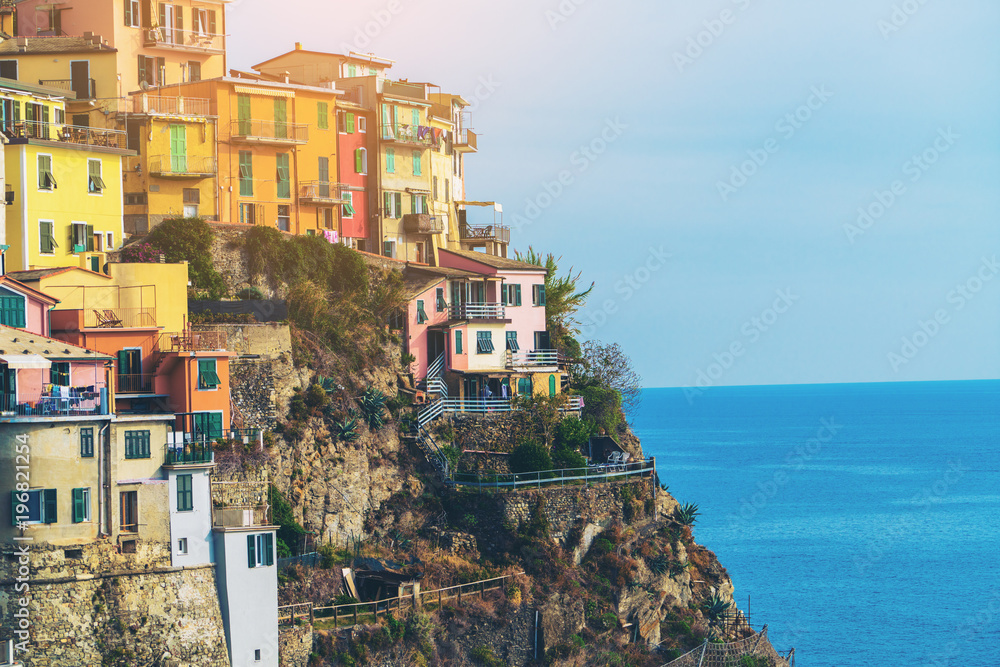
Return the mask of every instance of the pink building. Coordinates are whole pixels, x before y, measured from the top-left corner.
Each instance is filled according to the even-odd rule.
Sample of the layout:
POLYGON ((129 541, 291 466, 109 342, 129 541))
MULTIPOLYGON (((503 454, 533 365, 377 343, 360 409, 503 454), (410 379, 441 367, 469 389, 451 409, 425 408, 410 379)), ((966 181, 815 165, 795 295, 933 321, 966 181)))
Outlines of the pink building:
POLYGON ((48 311, 59 301, 5 275, 0 275, 0 325, 21 329, 41 335, 46 336, 50 334, 48 311))

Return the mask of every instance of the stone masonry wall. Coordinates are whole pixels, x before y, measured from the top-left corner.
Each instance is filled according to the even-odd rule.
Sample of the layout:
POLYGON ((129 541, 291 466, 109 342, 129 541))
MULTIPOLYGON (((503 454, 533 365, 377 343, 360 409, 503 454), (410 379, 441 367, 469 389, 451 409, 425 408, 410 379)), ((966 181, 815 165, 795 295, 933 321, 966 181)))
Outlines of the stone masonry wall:
POLYGON ((482 474, 490 473, 507 474, 511 474, 510 461, 510 455, 506 453, 471 451, 464 451, 459 461, 459 470, 463 472, 470 472, 482 474))
POLYGON ((264 430, 271 430, 277 422, 274 381, 273 362, 269 360, 238 359, 230 362, 230 384, 232 401, 235 408, 234 413, 242 423, 243 428, 258 428, 264 430))
POLYGON ((290 626, 283 626, 279 628, 279 667, 307 667, 312 650, 313 642, 313 626, 307 623, 302 625, 290 626))

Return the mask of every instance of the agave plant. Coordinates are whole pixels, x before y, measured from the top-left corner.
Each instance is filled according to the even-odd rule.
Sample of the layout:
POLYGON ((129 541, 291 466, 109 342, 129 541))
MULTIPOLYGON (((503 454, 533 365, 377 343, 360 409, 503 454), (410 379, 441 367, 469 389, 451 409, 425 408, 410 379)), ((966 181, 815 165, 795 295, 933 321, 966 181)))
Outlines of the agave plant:
POLYGON ((696 518, 699 514, 699 506, 693 503, 685 503, 677 508, 675 512, 675 518, 678 523, 683 526, 692 526, 696 522, 696 518))
POLYGON ((334 422, 333 426, 341 441, 350 442, 356 439, 360 435, 357 429, 358 425, 358 421, 357 418, 349 417, 340 422, 334 422))
POLYGON ((384 425, 384 410, 386 401, 386 397, 384 393, 371 387, 364 392, 359 401, 361 409, 370 428, 377 430, 384 425))
POLYGON ((670 570, 670 561, 669 557, 662 555, 651 558, 648 562, 648 567, 654 574, 661 575, 668 573, 670 570))
POLYGON ((705 612, 707 617, 711 620, 716 620, 732 607, 732 603, 717 596, 714 596, 705 603, 705 612))
POLYGON ((331 378, 320 375, 317 375, 316 379, 316 383, 320 385, 327 394, 331 394, 339 388, 339 385, 331 378))

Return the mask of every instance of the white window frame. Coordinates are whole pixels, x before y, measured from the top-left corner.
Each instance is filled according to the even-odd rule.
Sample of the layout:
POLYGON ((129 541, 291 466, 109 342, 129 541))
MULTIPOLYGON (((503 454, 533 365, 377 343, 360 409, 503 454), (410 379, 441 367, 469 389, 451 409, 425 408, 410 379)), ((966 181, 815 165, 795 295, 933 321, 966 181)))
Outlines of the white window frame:
POLYGON ((87 162, 88 194, 96 196, 102 196, 107 186, 103 179, 103 164, 101 159, 88 158, 87 162), (101 179, 101 183, 105 186, 95 190, 91 190, 90 185, 90 169, 91 163, 97 163, 99 168, 97 176, 101 179))
POLYGON ((114 232, 106 232, 106 251, 114 251, 114 232))
POLYGON ((71 221, 71 229, 73 229, 73 235, 74 243, 70 250, 72 255, 77 255, 88 252, 86 249, 87 247, 86 228, 88 224, 87 222, 75 221, 71 221), (77 237, 77 233, 75 231, 77 225, 82 226, 84 230, 83 235, 84 242, 82 245, 84 246, 84 250, 79 252, 79 253, 74 250, 76 244, 75 241, 77 237))
MULTIPOLYGON (((353 192, 349 190, 344 190, 342 194, 345 195, 347 202, 351 207, 352 211, 354 211, 353 196, 353 192)), ((342 205, 341 208, 341 214, 342 218, 347 219, 353 219, 354 217, 353 213, 349 216, 344 210, 342 205)))
POLYGON ((55 249, 59 247, 56 240, 55 223, 54 219, 38 219, 38 243, 39 255, 44 256, 53 256, 56 254, 55 249), (41 225, 44 223, 49 223, 52 228, 53 251, 49 253, 41 252, 41 225))
POLYGON ((37 187, 39 164, 39 159, 46 156, 49 160, 50 167, 49 171, 52 175, 53 183, 53 187, 49 188, 43 188, 39 187, 36 189, 40 192, 53 192, 58 186, 54 174, 54 159, 52 154, 40 153, 36 153, 36 164, 35 177, 36 185, 37 187))
POLYGON ((130 27, 137 28, 141 27, 141 9, 139 0, 127 0, 131 8, 132 20, 132 24, 126 24, 126 27, 130 27))
MULTIPOLYGON (((196 12, 198 17, 197 24, 197 30, 194 30, 195 25, 192 25, 192 30, 193 34, 203 37, 211 36, 208 31, 209 19, 209 9, 192 8, 192 13, 196 12)), ((192 24, 195 24, 194 15, 192 15, 192 24)))
POLYGON ((91 489, 87 486, 82 488, 84 499, 83 505, 84 507, 84 515, 82 519, 79 523, 87 523, 92 522, 91 509, 91 489))
POLYGON ((356 118, 356 130, 360 133, 367 133, 367 118, 363 116, 359 115, 356 118))
POLYGON ((188 544, 188 538, 179 538, 177 542, 177 551, 178 555, 188 555, 189 551, 188 544))

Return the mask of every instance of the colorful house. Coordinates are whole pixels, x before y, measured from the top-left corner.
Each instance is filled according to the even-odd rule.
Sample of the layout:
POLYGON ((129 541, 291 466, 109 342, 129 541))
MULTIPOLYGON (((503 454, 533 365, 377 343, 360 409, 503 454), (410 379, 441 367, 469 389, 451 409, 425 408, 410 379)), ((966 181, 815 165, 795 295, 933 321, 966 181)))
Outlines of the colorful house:
POLYGON ((73 126, 66 123, 62 91, 0 80, 3 131, 6 136, 4 163, 7 203, 4 245, 10 246, 5 252, 5 269, 9 271, 48 267, 79 266, 98 271, 106 261, 105 253, 120 246, 122 239, 122 157, 132 153, 125 148, 125 134, 120 131, 73 126))

